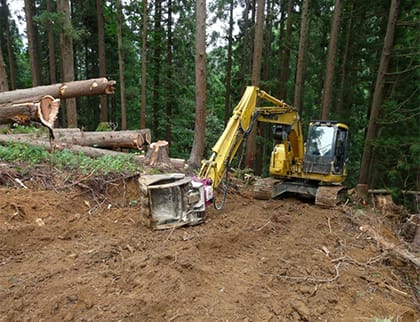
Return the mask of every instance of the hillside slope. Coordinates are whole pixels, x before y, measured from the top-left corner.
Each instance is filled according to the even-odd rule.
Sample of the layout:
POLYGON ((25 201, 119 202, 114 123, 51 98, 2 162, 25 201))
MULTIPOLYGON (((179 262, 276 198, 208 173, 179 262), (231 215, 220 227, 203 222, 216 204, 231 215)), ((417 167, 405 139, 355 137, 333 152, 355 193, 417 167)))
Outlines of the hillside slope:
POLYGON ((376 318, 397 321, 415 321, 420 319, 418 310, 419 281, 414 267, 381 249, 378 243, 359 230, 360 224, 369 224, 391 241, 398 242, 384 216, 365 209, 355 212, 349 207, 338 207, 332 210, 320 209, 310 203, 293 198, 265 201, 253 200, 245 187, 232 191, 222 212, 209 209, 206 223, 198 226, 164 231, 152 231, 144 226, 136 199, 138 195, 136 180, 121 185, 114 185, 107 192, 106 199, 99 199, 88 189, 80 190, 81 185, 71 185, 65 189, 50 189, 28 182, 29 190, 0 186, 0 321, 32 320, 57 321, 332 321, 372 321, 376 318))

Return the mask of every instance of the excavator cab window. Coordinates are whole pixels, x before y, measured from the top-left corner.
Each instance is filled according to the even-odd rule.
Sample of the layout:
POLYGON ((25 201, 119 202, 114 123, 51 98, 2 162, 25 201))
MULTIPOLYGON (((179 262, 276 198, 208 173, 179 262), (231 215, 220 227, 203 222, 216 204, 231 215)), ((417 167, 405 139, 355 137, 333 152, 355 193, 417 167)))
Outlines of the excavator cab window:
POLYGON ((322 156, 331 156, 332 152, 334 132, 334 127, 313 127, 312 129, 308 146, 308 153, 313 155, 322 156))
POLYGON ((344 170, 344 166, 347 152, 347 128, 339 126, 337 122, 326 121, 315 121, 310 124, 308 136, 306 143, 306 150, 304 158, 303 169, 304 172, 325 174, 335 173, 333 174, 342 174, 344 170))
POLYGON ((345 128, 341 127, 337 127, 336 132, 335 150, 334 157, 334 165, 333 172, 336 174, 343 174, 344 170, 345 163, 347 159, 348 147, 348 130, 345 128))

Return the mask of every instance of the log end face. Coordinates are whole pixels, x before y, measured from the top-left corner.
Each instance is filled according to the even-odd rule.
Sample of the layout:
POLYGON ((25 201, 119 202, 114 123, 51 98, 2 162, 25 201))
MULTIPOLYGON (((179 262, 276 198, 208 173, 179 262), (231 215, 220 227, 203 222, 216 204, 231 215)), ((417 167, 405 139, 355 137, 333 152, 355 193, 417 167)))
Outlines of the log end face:
POLYGON ((108 84, 105 89, 105 94, 110 95, 110 94, 114 94, 115 92, 115 87, 116 81, 112 80, 108 81, 108 84))
POLYGON ((55 120, 56 120, 58 115, 60 103, 60 99, 56 99, 50 95, 46 95, 41 99, 38 110, 39 118, 42 124, 48 127, 49 128, 53 128, 55 120))

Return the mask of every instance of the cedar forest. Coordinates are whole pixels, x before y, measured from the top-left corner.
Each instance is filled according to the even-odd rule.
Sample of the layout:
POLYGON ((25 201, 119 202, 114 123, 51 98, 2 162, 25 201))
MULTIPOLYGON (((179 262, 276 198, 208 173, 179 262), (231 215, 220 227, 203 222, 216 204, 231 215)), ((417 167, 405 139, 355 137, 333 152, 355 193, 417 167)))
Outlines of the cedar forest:
MULTIPOLYGON (((387 189, 402 201, 402 190, 420 190, 420 161, 419 46, 420 42, 419 23, 420 5, 419 1, 379 0, 216 0, 207 1, 145 0, 141 1, 103 0, 72 1, 68 0, 25 0, 25 13, 13 12, 10 5, 14 1, 0 0, 0 83, 0 91, 32 87, 66 81, 103 77, 117 81, 116 94, 106 97, 84 97, 76 99, 77 116, 71 114, 71 108, 63 104, 59 116, 60 127, 75 126, 94 131, 100 122, 108 122, 118 129, 150 128, 153 140, 164 139, 169 142, 171 156, 193 159, 189 153, 205 158, 223 130, 226 121, 247 85, 255 85, 299 109, 305 132, 310 119, 324 119, 339 120, 349 125, 351 137, 347 185, 354 188, 358 183, 368 183, 370 188, 387 189), (193 148, 200 136, 204 146, 200 151, 193 148), (205 127, 199 127, 199 113, 205 116, 205 127), (24 24, 27 33, 21 35, 18 26, 24 24), (197 125, 204 133, 196 133, 197 125)), ((272 144, 269 137, 259 136, 255 139, 263 148, 256 153, 267 154, 272 144)))

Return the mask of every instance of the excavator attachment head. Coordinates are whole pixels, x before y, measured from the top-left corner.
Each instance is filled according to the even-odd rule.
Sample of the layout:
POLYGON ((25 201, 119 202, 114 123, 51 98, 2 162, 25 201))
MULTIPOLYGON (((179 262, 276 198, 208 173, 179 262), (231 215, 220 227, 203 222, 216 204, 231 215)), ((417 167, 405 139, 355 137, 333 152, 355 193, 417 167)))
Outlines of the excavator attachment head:
POLYGON ((205 221, 205 187, 203 183, 181 173, 170 173, 172 174, 148 175, 144 175, 139 178, 142 213, 147 225, 154 229, 163 229, 174 228, 186 225, 196 225, 205 221))

